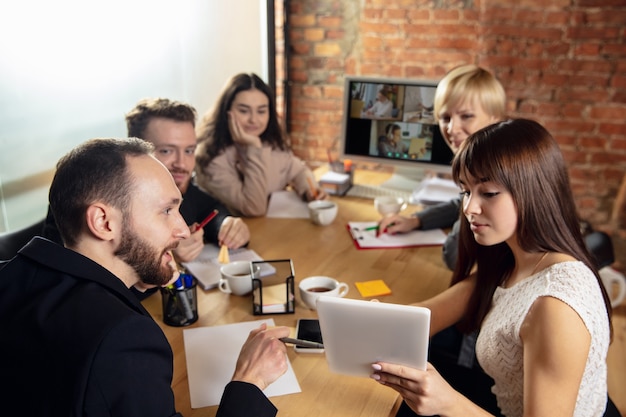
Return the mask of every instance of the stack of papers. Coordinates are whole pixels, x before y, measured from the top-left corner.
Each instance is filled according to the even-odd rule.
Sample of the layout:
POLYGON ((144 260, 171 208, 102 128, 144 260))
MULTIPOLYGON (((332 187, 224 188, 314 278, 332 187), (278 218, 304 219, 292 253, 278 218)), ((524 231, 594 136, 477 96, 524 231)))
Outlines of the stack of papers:
POLYGON ((410 199, 411 203, 416 204, 421 204, 430 205, 442 202, 446 202, 459 197, 460 188, 452 180, 435 177, 430 177, 422 180, 420 184, 413 193, 410 199))
MULTIPOLYGON (((196 259, 190 262, 183 263, 183 265, 197 280, 199 285, 205 290, 213 288, 217 286, 221 277, 220 270, 221 265, 218 260, 220 250, 216 245, 210 244, 205 244, 202 252, 196 259)), ((241 248, 237 249, 229 250, 229 259, 231 262, 238 261, 264 261, 254 250, 241 248)), ((275 270, 270 264, 264 263, 261 267, 259 274, 261 277, 273 274, 275 270)))
POLYGON ((348 222, 348 229, 358 249, 404 248, 405 247, 442 245, 445 241, 447 235, 442 229, 424 230, 415 230, 404 233, 398 233, 393 235, 386 233, 381 233, 378 237, 376 230, 365 230, 371 229, 377 226, 377 222, 348 222))

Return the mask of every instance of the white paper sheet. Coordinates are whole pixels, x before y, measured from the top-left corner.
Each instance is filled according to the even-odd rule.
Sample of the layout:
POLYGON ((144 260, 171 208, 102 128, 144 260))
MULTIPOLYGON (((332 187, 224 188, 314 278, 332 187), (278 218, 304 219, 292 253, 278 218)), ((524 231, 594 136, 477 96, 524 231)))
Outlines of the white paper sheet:
MULTIPOLYGON (((186 358, 191 404, 191 408, 200 408, 219 404, 225 386, 231 379, 241 347, 247 338, 250 331, 265 323, 269 326, 274 326, 273 319, 262 320, 209 327, 202 327, 183 330, 184 343, 186 358)), ((302 392, 290 362, 288 361, 288 371, 263 391, 269 397, 302 392)))
POLYGON ((416 246, 439 245, 444 243, 447 235, 443 230, 439 229, 425 230, 416 230, 405 233, 399 233, 392 235, 385 233, 381 233, 377 238, 375 230, 364 230, 371 227, 377 226, 377 222, 349 222, 348 224, 350 233, 358 246, 363 249, 368 248, 396 248, 416 246))
MULTIPOLYGON (((183 264, 191 274, 195 276, 200 286, 206 290, 214 288, 218 285, 220 277, 220 263, 218 262, 219 248, 213 244, 205 244, 203 249, 199 256, 194 260, 183 264)), ((236 261, 261 261, 263 260, 254 250, 243 248, 229 250, 229 259, 231 262, 236 261)), ((275 269, 269 264, 262 264, 260 274, 261 277, 275 273, 275 269)))
POLYGON ((307 203, 305 202, 293 191, 284 190, 274 192, 271 194, 268 206, 266 217, 271 218, 303 218, 310 219, 307 203))

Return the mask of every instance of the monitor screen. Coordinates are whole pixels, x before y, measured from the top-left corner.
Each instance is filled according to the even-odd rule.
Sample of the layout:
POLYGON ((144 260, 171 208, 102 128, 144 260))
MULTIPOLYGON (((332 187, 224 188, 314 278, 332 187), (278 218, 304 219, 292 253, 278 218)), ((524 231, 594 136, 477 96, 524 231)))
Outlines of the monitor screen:
POLYGON ((433 81, 346 76, 344 95, 344 109, 340 150, 341 157, 361 161, 387 164, 401 169, 405 172, 414 168, 418 170, 431 170, 437 172, 449 172, 453 154, 441 134, 433 113, 433 103, 437 83, 433 81))

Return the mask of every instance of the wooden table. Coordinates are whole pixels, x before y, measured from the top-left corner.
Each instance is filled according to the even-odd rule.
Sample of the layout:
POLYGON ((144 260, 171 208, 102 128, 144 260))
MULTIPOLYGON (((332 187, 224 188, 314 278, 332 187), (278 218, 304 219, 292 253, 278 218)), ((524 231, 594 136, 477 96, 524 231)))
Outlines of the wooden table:
MULTIPOLYGON (((371 200, 346 197, 330 197, 339 204, 339 215, 330 226, 315 226, 307 219, 283 219, 253 218, 245 220, 250 228, 252 237, 249 247, 266 260, 292 258, 294 266, 297 303, 295 314, 253 316, 251 295, 242 297, 225 294, 216 289, 207 291, 198 290, 200 320, 188 327, 210 326, 272 318, 276 324, 294 327, 298 318, 316 318, 316 312, 308 309, 301 303, 297 291, 299 281, 308 276, 324 274, 350 284, 348 298, 362 299, 353 282, 383 279, 392 290, 392 295, 379 298, 385 302, 407 304, 428 298, 447 288, 452 273, 443 265, 440 246, 398 249, 370 250, 357 250, 346 228, 347 221, 371 221, 379 218, 371 200)), ((271 400, 279 410, 278 416, 342 416, 370 416, 383 417, 395 414, 398 397, 394 391, 366 378, 351 377, 330 373, 323 354, 296 353, 288 346, 288 355, 301 387, 301 393, 272 397, 271 400)), ((191 410, 183 340, 183 329, 162 324, 161 295, 155 294, 142 302, 162 328, 170 343, 174 354, 174 375, 172 384, 176 399, 177 410, 186 416, 215 416, 217 406, 191 410)), ((385 178, 384 174, 356 172, 356 181, 381 182, 385 178)), ((416 210, 416 206, 408 206, 406 214, 416 210)))

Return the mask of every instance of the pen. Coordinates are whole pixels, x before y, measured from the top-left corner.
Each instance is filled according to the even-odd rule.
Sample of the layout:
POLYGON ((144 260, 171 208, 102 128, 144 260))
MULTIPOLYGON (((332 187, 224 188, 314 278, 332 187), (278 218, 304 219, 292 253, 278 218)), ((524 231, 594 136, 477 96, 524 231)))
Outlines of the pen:
POLYGON ((175 281, 175 286, 176 290, 180 293, 178 298, 181 302, 183 311, 187 319, 191 320, 194 316, 191 306, 187 297, 183 292, 185 288, 181 276, 175 281))
POLYGON ((312 179, 309 177, 307 177, 307 180, 311 189, 311 193, 314 199, 318 198, 317 197, 317 189, 314 184, 312 179))
POLYGON ((305 340, 297 339, 286 337, 284 337, 279 339, 281 342, 286 343, 293 344, 299 346, 307 347, 312 348, 323 349, 324 345, 321 343, 314 342, 305 340))
MULTIPOLYGON (((380 229, 378 225, 374 226, 371 226, 364 229, 366 231, 371 231, 375 230, 376 232, 376 234, 377 238, 380 234, 380 229)), ((392 226, 396 223, 391 223, 387 226, 392 226)), ((385 228, 386 229, 382 232, 386 232, 387 229, 385 228)))
POLYGON ((218 213, 218 211, 219 210, 215 209, 197 226, 196 231, 201 229, 205 227, 218 213))

